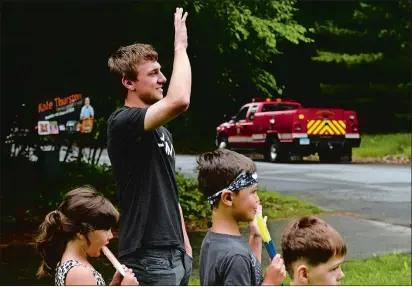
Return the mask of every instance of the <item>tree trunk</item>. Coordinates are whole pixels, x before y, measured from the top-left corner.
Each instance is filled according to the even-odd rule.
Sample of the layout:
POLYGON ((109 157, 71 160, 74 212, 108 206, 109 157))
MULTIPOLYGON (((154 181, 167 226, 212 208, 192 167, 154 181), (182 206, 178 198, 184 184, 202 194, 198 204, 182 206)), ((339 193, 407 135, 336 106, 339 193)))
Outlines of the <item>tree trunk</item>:
POLYGON ((103 148, 100 148, 99 154, 97 160, 96 159, 95 163, 97 166, 99 162, 103 151, 103 148))
POLYGON ((97 151, 98 148, 94 148, 93 150, 93 154, 90 160, 90 161, 94 167, 95 164, 96 165, 95 159, 97 151))

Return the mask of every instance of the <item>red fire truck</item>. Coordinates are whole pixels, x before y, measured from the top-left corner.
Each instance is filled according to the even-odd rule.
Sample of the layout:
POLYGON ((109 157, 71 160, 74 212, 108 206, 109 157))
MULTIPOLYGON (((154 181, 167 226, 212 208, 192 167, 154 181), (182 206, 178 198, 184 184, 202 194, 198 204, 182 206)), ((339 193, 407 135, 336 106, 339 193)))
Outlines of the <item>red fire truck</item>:
POLYGON ((352 158, 352 148, 359 147, 361 142, 357 112, 343 109, 304 108, 300 103, 288 100, 256 98, 244 105, 234 117, 228 122, 223 123, 217 127, 216 145, 221 148, 226 148, 245 153, 262 153, 267 162, 281 162, 298 161, 307 156, 317 153, 321 162, 350 162, 352 158))

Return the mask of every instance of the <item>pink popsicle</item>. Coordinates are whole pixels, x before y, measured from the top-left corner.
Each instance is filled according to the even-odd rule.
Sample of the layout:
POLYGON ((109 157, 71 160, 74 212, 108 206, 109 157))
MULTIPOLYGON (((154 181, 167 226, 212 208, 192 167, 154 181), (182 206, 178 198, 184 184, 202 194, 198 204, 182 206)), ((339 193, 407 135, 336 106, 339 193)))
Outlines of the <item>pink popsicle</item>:
POLYGON ((125 276, 125 272, 122 266, 115 256, 113 254, 107 247, 108 246, 104 246, 103 245, 102 250, 105 255, 113 265, 118 272, 123 276, 125 276))

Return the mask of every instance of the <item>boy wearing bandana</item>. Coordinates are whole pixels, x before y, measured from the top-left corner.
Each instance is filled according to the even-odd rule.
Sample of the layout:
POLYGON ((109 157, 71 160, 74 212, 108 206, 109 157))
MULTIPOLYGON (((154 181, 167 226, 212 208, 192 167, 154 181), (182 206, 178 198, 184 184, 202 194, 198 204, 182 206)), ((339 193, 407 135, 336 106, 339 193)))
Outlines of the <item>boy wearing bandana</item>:
POLYGON ((255 164, 251 159, 232 151, 223 149, 218 150, 201 155, 197 161, 198 177, 199 188, 212 207, 212 226, 203 240, 200 255, 200 284, 204 286, 215 285, 240 285, 244 286, 273 285, 280 285, 285 278, 286 274, 283 260, 279 254, 273 259, 263 277, 260 261, 261 263, 262 238, 255 218, 257 212, 261 207, 257 193, 258 184, 255 164), (250 234, 248 242, 241 234, 239 228, 239 222, 249 222, 250 234))

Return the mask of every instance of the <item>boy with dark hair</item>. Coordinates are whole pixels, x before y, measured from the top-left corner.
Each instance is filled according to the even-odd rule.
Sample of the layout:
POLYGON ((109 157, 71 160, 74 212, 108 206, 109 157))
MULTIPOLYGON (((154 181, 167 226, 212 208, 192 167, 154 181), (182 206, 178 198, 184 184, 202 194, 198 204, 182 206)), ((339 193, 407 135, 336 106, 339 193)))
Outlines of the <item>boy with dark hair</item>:
POLYGON ((200 156, 197 162, 199 188, 211 205, 213 210, 212 218, 213 224, 204 239, 202 244, 200 258, 200 285, 280 285, 286 275, 283 260, 279 254, 273 259, 263 278, 260 262, 261 261, 262 239, 255 218, 257 210, 261 208, 257 191, 257 184, 256 165, 251 159, 232 151, 224 149, 220 149, 215 151, 206 153, 200 156), (241 234, 239 228, 239 222, 249 222, 250 232, 249 243, 241 234))
POLYGON ((347 252, 346 244, 338 232, 323 220, 314 216, 307 216, 291 222, 283 231, 281 244, 283 257, 285 261, 286 269, 291 279, 291 285, 339 285, 339 281, 344 278, 344 274, 341 269, 341 265, 347 252))

